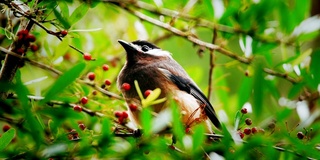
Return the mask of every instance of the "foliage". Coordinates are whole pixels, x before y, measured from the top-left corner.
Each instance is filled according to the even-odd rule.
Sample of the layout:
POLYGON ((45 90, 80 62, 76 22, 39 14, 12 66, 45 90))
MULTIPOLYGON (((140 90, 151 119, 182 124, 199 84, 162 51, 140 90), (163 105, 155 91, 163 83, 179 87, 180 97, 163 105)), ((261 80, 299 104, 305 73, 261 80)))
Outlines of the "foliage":
POLYGON ((0 138, 0 157, 12 159, 30 159, 91 158, 106 159, 110 158, 129 159, 197 159, 201 158, 250 159, 283 159, 316 158, 320 156, 319 112, 320 72, 318 65, 320 58, 319 40, 320 20, 319 15, 311 15, 311 7, 315 7, 310 0, 281 1, 273 0, 235 0, 223 1, 219 0, 177 1, 172 0, 118 1, 35 0, 21 2, 5 0, 1 2, 1 14, 0 33, 1 55, 0 92, 1 96, 0 125, 4 130, 0 138), (172 57, 179 62, 204 92, 214 95, 209 98, 224 125, 221 130, 215 130, 216 134, 206 136, 204 126, 198 125, 189 133, 179 121, 180 111, 174 102, 167 110, 155 115, 149 105, 159 103, 165 99, 157 99, 161 91, 157 89, 146 100, 140 92, 144 104, 141 115, 143 132, 141 137, 136 137, 136 131, 126 126, 130 121, 115 116, 116 110, 123 115, 126 106, 116 85, 116 78, 125 60, 123 48, 117 43, 118 38, 128 40, 145 39, 155 43, 160 47, 173 53, 172 57), (167 133, 155 134, 163 131, 168 126, 173 128, 169 131, 174 137, 167 133), (94 72, 94 77, 88 78, 88 72, 94 72), (252 119, 252 124, 248 124, 246 118, 252 119), (88 102, 81 101, 83 97, 88 98, 88 102), (243 134, 250 129, 250 135, 243 134), (109 68, 101 68, 106 63, 109 68), (29 31, 24 36, 24 29, 29 31))

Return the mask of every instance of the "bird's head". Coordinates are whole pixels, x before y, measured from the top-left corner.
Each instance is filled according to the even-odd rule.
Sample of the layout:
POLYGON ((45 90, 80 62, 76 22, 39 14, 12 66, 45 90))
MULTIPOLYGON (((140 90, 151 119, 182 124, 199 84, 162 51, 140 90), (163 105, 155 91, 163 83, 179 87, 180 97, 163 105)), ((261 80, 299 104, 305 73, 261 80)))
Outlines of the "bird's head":
POLYGON ((118 41, 123 47, 126 51, 127 55, 127 61, 128 63, 147 62, 152 62, 157 60, 161 60, 169 58, 171 58, 171 56, 170 52, 166 51, 165 51, 161 49, 155 45, 147 41, 141 40, 134 41, 130 43, 122 40, 118 40, 118 41))

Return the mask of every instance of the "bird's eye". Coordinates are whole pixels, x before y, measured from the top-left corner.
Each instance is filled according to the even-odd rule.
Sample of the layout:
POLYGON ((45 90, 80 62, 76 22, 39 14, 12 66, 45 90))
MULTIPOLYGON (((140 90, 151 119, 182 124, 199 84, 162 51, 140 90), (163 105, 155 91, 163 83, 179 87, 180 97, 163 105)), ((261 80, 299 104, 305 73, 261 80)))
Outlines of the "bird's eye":
POLYGON ((151 49, 146 45, 143 45, 141 48, 141 50, 145 52, 151 49))

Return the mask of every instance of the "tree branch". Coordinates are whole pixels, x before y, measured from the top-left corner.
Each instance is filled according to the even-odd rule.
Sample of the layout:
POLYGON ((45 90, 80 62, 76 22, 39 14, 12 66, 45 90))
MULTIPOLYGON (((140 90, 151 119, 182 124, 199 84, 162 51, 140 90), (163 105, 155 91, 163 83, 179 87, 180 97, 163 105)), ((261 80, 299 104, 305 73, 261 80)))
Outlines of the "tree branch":
POLYGON ((202 46, 210 50, 215 50, 223 54, 239 61, 242 63, 248 64, 252 62, 251 61, 252 59, 241 57, 232 52, 225 49, 217 45, 206 42, 203 41, 197 38, 193 35, 191 33, 185 32, 182 31, 166 23, 164 23, 160 21, 150 17, 142 13, 131 9, 127 7, 122 7, 130 13, 136 16, 141 19, 158 26, 167 30, 174 34, 187 39, 197 45, 202 46))
MULTIPOLYGON (((64 73, 52 67, 33 60, 29 59, 18 54, 8 50, 2 47, 0 47, 0 50, 8 55, 10 55, 16 58, 21 59, 31 64, 32 65, 48 71, 50 71, 58 75, 60 75, 64 73)), ((85 84, 95 89, 108 96, 109 97, 122 100, 123 98, 120 96, 114 93, 107 91, 104 89, 98 86, 94 83, 86 81, 79 79, 75 80, 80 83, 85 84)))
POLYGON ((265 68, 263 69, 265 73, 275 76, 283 78, 289 81, 294 84, 297 83, 298 83, 302 80, 300 79, 295 79, 292 77, 291 77, 286 73, 280 73, 268 68, 265 68))
MULTIPOLYGON (((214 62, 215 60, 215 50, 210 50, 210 63, 209 61, 210 65, 209 71, 208 92, 208 99, 210 100, 211 95, 212 91, 212 84, 213 70, 215 66, 214 62)), ((216 41, 217 35, 217 31, 215 30, 213 30, 212 44, 214 44, 216 41)))

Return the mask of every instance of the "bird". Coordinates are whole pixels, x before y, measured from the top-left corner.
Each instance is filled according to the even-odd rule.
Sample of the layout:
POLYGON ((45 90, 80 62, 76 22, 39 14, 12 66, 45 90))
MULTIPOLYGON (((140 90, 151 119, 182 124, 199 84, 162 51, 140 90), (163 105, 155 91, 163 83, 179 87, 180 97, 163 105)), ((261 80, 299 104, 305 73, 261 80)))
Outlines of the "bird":
MULTIPOLYGON (((204 122, 207 132, 212 133, 211 122, 218 130, 221 126, 221 124, 212 105, 196 84, 190 77, 180 64, 173 59, 169 51, 163 50, 154 44, 144 40, 138 40, 131 42, 127 42, 123 40, 118 40, 126 52, 126 61, 118 75, 117 80, 117 86, 129 107, 131 103, 141 107, 141 100, 135 88, 134 81, 137 81, 142 92, 149 90, 153 90, 157 88, 161 88, 160 98, 167 98, 171 97, 177 104, 181 113, 181 119, 186 128, 191 127, 199 123, 204 122), (123 89, 123 84, 125 83, 129 84, 132 88, 129 90, 123 89)), ((128 111, 130 119, 136 126, 141 127, 141 123, 139 117, 141 110, 131 109, 128 107, 128 111)), ((165 109, 170 105, 168 101, 159 104, 153 105, 152 108, 155 113, 159 113, 165 109)))

